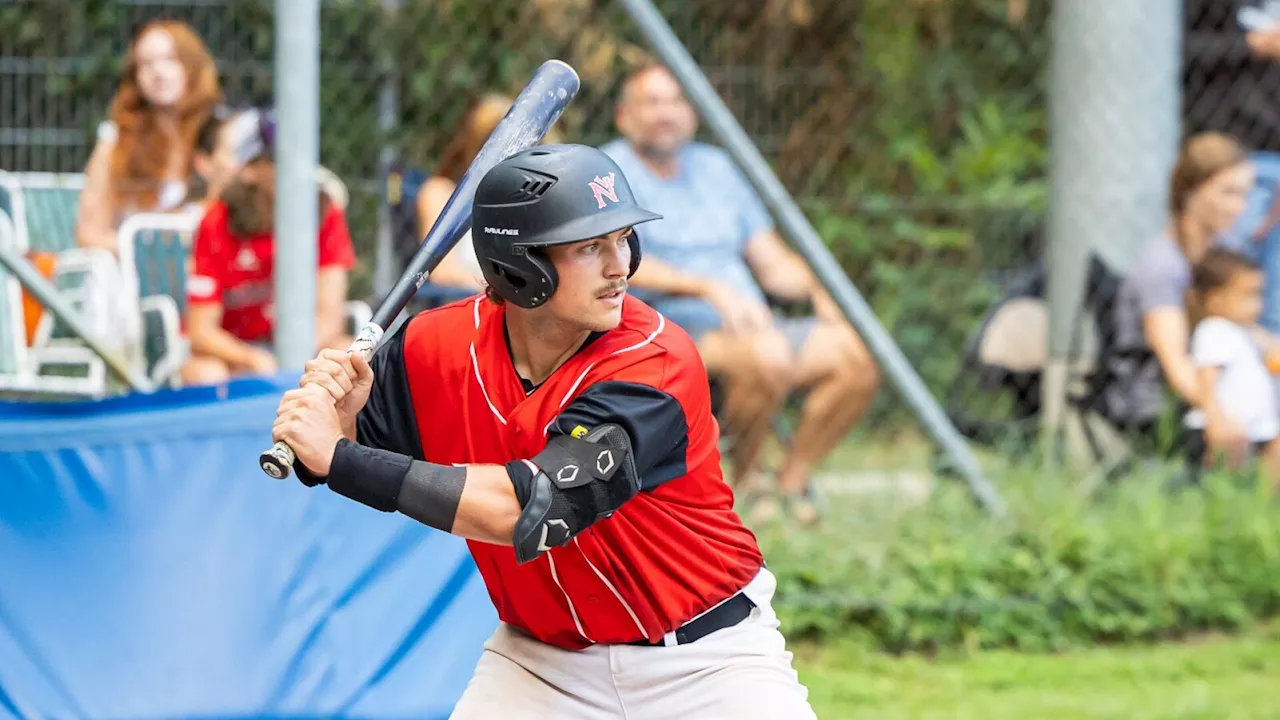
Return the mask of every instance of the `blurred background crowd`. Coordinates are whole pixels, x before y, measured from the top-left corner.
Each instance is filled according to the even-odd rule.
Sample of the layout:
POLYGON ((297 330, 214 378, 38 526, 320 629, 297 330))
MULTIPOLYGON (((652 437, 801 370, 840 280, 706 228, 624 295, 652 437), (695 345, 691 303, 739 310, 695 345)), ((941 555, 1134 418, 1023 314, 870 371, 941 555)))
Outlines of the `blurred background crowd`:
MULTIPOLYGON (((1269 484, 1280 479, 1280 3, 1263 0, 1148 2, 1140 12, 1116 4, 1033 0, 665 0, 656 4, 946 415, 926 418, 892 388, 901 374, 876 355, 782 230, 747 176, 617 4, 595 0, 361 0, 321 4, 320 164, 316 169, 316 349, 346 346, 417 248, 484 141, 538 63, 562 57, 582 75, 583 88, 547 140, 601 146, 620 164, 642 203, 665 216, 642 231, 645 256, 630 290, 690 333, 705 360, 724 437, 726 477, 738 490, 752 526, 816 527, 832 515, 882 512, 873 502, 831 506, 831 497, 884 491, 920 499, 956 469, 921 432, 922 424, 948 422, 981 452, 982 465, 1003 480, 1036 451, 1047 414, 1063 434, 1065 453, 1102 484, 1159 465, 1183 480, 1200 481, 1206 466, 1258 469, 1269 484), (1115 91, 1108 102, 1079 103, 1080 77, 1096 84, 1138 73, 1152 94, 1115 91), (1112 168, 1112 177, 1083 188, 1068 172, 1084 166, 1112 168), (1123 60, 1166 45, 1138 69, 1123 60), (1102 208, 1091 217, 1069 216, 1071 207, 1102 208)), ((269 0, 13 0, 0 3, 0 245, 32 262, 101 342, 161 387, 219 386, 236 377, 275 374, 275 199, 274 14, 269 0)), ((0 271, 0 396, 39 400, 98 398, 129 392, 85 343, 12 275, 0 271)), ((969 636, 904 628, 935 613, 983 626, 979 644, 1005 644, 1022 631, 896 599, 864 603, 840 595, 841 616, 896 648, 964 644, 969 636)), ((413 312, 479 293, 483 278, 466 236, 414 298, 413 312)), ((782 571, 780 594, 871 582, 882 566, 859 558, 854 571, 782 571)), ((954 570, 944 549, 964 544, 931 536, 939 550, 910 574, 917 590, 954 570)), ((833 617, 821 602, 788 615, 801 629, 821 631, 833 617)), ((841 553, 787 538, 794 566, 841 553)), ((1088 622, 1061 631, 1102 638, 1130 632, 1088 622)), ((1274 586, 1249 610, 1262 616, 1280 606, 1274 586)), ((885 562, 915 568, 910 552, 885 562)))
MULTIPOLYGON (((610 4, 578 0, 473 4, 372 2, 323 5, 321 163, 317 170, 317 347, 344 347, 413 252, 532 66, 544 57, 564 56, 584 75, 584 90, 548 140, 599 144, 618 160, 643 199, 667 217, 646 234, 646 259, 632 290, 695 336, 715 387, 733 479, 747 494, 773 487, 783 491, 759 511, 814 520, 811 479, 861 420, 883 439, 913 432, 903 404, 885 392, 877 360, 802 259, 782 238, 755 189, 699 119, 675 78, 638 42, 610 4), (760 456, 770 436, 787 446, 767 472, 760 456)), ((684 3, 664 8, 710 78, 890 333, 964 434, 976 440, 1026 443, 1029 425, 1039 424, 1048 319, 1046 253, 1048 4, 1014 0, 884 3, 780 0, 762 3, 684 3)), ((12 223, 11 242, 70 298, 96 334, 161 385, 213 385, 241 375, 273 373, 274 145, 270 8, 263 2, 18 2, 0 6, 0 207, 12 223)), ((1106 239, 1126 250, 1095 249, 1079 316, 1089 336, 1073 345, 1069 405, 1086 427, 1092 459, 1106 455, 1104 435, 1147 453, 1184 453, 1195 467, 1210 449, 1237 460, 1268 457, 1278 429, 1271 368, 1280 366, 1280 112, 1269 91, 1280 74, 1280 13, 1269 3, 1190 0, 1183 10, 1178 154, 1158 181, 1167 202, 1164 224, 1141 237, 1106 239)), ((8 276, 0 367, 14 393, 99 396, 120 390, 95 356, 8 276)), ((479 292, 482 280, 468 236, 441 263, 411 309, 432 308, 479 292)))

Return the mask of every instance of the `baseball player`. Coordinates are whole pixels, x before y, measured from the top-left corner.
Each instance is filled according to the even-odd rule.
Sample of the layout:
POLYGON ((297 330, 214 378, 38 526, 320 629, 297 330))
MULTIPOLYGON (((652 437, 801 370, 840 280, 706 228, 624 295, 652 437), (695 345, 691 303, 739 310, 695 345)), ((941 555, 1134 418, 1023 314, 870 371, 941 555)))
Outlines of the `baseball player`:
POLYGON ((474 200, 473 243, 487 286, 484 294, 414 316, 379 348, 372 361, 330 350, 308 363, 299 388, 284 394, 272 435, 295 449, 298 477, 381 511, 402 513, 430 526, 465 538, 502 622, 490 639, 452 718, 627 718, 631 720, 678 718, 814 718, 770 604, 776 586, 752 534, 734 513, 732 492, 723 480, 706 371, 688 335, 625 291, 641 257, 635 226, 661 217, 638 206, 620 169, 604 152, 581 145, 549 145, 522 151, 495 166, 479 183, 474 200))

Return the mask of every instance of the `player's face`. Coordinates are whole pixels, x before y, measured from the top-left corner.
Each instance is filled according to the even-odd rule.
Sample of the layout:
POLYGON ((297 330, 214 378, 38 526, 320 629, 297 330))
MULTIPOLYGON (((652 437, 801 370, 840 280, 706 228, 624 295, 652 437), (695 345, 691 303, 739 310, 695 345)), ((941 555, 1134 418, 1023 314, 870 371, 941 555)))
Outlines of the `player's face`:
POLYGON ((1261 271, 1247 270, 1237 272, 1224 287, 1213 293, 1206 300, 1206 308, 1210 313, 1222 317, 1242 326, 1255 325, 1262 312, 1262 295, 1264 276, 1261 271))
POLYGON ((618 110, 617 122, 620 132, 644 154, 651 156, 668 157, 676 153, 693 138, 697 124, 696 115, 675 78, 667 70, 658 68, 650 70, 632 79, 618 110))
POLYGON ((135 57, 137 65, 137 82, 139 90, 145 100, 154 107, 167 109, 176 106, 186 92, 186 71, 177 54, 177 47, 172 37, 163 30, 153 29, 140 38, 135 49, 135 57))
POLYGON ((547 249, 548 256, 556 269, 558 280, 556 290, 544 307, 562 321, 595 332, 604 332, 612 329, 620 323, 631 259, 630 237, 632 230, 627 228, 602 237, 569 245, 553 246, 547 249))

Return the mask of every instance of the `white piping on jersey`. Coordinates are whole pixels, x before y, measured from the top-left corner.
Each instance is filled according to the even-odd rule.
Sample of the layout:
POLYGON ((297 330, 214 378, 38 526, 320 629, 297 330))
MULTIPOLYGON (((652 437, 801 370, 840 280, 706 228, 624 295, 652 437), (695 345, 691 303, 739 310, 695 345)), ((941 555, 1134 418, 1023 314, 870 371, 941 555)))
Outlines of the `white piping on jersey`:
MULTIPOLYGON (((665 328, 665 317, 658 313, 659 322, 657 328, 643 340, 636 344, 610 353, 610 357, 641 348, 652 342, 665 328)), ((559 403, 560 408, 564 407, 586 376, 594 367, 598 361, 588 365, 578 377, 559 403)), ((555 422, 554 418, 544 429, 544 436, 548 435, 551 425, 555 422)))
POLYGON ((549 550, 546 554, 553 580, 564 596, 570 612, 578 633, 589 642, 595 643, 585 632, 581 624, 572 601, 559 580, 556 570, 554 560, 549 550))
POLYGON ((470 346, 469 350, 474 373, 486 402, 494 415, 503 425, 508 424, 506 420, 499 412, 490 399, 482 379, 478 365, 474 342, 470 346))
POLYGON ((480 313, 479 309, 480 303, 484 296, 482 295, 477 298, 473 304, 473 315, 476 329, 479 330, 480 326, 480 313))
POLYGON ((578 543, 578 537, 574 536, 573 542, 591 569, 596 575, 614 595, 626 611, 635 624, 642 637, 647 637, 644 627, 630 606, 612 584, 596 567, 589 559, 578 543))

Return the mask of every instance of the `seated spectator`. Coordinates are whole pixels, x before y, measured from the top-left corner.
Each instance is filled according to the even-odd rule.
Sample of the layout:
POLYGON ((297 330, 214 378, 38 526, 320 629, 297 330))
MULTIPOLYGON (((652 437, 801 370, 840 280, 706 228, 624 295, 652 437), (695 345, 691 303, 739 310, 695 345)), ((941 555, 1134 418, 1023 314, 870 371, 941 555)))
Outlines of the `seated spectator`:
MULTIPOLYGON (((1146 387, 1133 391, 1154 404, 1163 393, 1162 383, 1166 384, 1181 402, 1192 408, 1204 409, 1205 391, 1190 352, 1190 336, 1186 301, 1192 280, 1192 267, 1201 261, 1209 251, 1221 243, 1234 244, 1227 235, 1243 210, 1254 176, 1247 151, 1232 137, 1217 133, 1206 133, 1191 137, 1183 147, 1172 174, 1170 196, 1171 217, 1164 232, 1145 243, 1121 289, 1122 302, 1141 318, 1142 345, 1155 355, 1157 373, 1144 373, 1134 381, 1146 387)), ((1205 439, 1211 449, 1233 447, 1242 442, 1240 426, 1222 422, 1221 414, 1209 414, 1204 425, 1205 439)), ((1249 328, 1252 339, 1266 349, 1273 342, 1265 330, 1249 328)))
POLYGON ((110 119, 99 126, 97 143, 87 163, 76 228, 77 245, 116 251, 116 230, 130 213, 149 211, 169 211, 177 208, 188 194, 186 185, 191 169, 198 132, 212 114, 221 94, 213 58, 196 33, 186 23, 161 19, 142 27, 128 53, 118 89, 111 106, 110 119))
MULTIPOLYGON (((193 275, 189 278, 186 329, 192 353, 181 374, 187 384, 213 384, 244 373, 271 373, 277 370, 273 349, 275 168, 269 139, 260 142, 261 153, 240 169, 218 198, 211 203, 193 238, 193 275)), ((347 348, 352 340, 345 329, 345 307, 349 270, 354 266, 355 254, 343 211, 317 186, 319 201, 318 263, 316 319, 317 352, 324 348, 347 348)))
MULTIPOLYGON (((438 218, 464 174, 492 132, 511 106, 513 99, 505 95, 493 93, 485 95, 470 105, 463 115, 456 132, 444 149, 435 174, 424 183, 416 198, 418 221, 418 237, 423 238, 438 218)), ((440 262, 428 279, 433 285, 456 288, 465 293, 477 293, 483 288, 483 277, 471 241, 469 230, 458 243, 440 262)), ((546 135, 544 142, 556 142, 554 129, 546 135)))
MULTIPOLYGON (((730 458, 735 485, 758 486, 760 452, 774 417, 791 389, 807 389, 800 423, 776 479, 783 503, 767 498, 758 502, 754 517, 760 521, 786 508, 801 523, 817 519, 808 493, 811 474, 858 420, 872 399, 879 381, 873 358, 799 255, 783 244, 759 198, 723 150, 693 141, 697 118, 675 78, 663 67, 650 64, 624 80, 615 120, 622 137, 603 147, 621 167, 641 203, 664 216, 641 230, 644 258, 632 281, 638 296, 692 335, 710 372, 725 381, 724 421, 736 434, 730 458), (766 296, 812 305, 813 316, 786 319, 771 312, 766 296)), ((593 190, 608 195, 608 178, 593 190)))
POLYGON ((1193 440, 1189 444, 1191 461, 1197 465, 1214 460, 1206 453, 1205 430, 1208 425, 1229 429, 1219 434, 1227 440, 1213 449, 1225 456, 1230 467, 1239 468, 1250 458, 1263 457, 1267 474, 1274 480, 1280 467, 1280 419, 1273 379, 1268 370, 1268 365, 1250 334, 1261 315, 1263 276, 1257 265, 1247 257, 1226 249, 1216 248, 1207 252, 1193 270, 1191 296, 1195 329, 1191 336, 1190 355, 1201 391, 1199 406, 1187 413, 1186 424, 1193 432, 1193 440))

